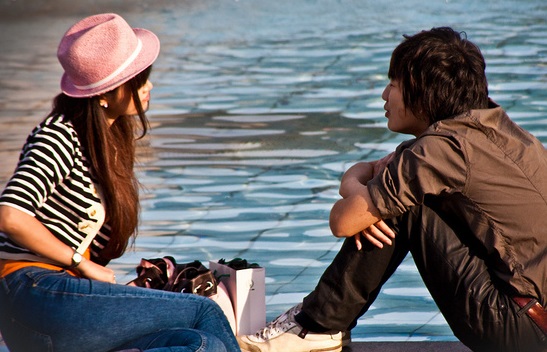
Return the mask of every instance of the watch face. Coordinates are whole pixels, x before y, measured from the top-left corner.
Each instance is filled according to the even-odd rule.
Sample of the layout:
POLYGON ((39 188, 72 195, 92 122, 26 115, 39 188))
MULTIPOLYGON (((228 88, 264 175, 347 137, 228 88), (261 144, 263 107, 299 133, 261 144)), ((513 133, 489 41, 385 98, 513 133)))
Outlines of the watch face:
POLYGON ((80 253, 76 252, 73 255, 72 260, 73 264, 77 265, 78 264, 80 263, 82 259, 82 255, 80 253))

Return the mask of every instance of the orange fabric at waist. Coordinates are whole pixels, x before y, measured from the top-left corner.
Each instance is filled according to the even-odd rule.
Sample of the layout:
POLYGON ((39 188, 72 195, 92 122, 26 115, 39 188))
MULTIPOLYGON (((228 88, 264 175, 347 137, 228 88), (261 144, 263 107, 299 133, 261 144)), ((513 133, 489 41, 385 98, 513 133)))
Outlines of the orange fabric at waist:
MULTIPOLYGON (((56 271, 65 270, 70 274, 74 276, 80 276, 79 273, 73 270, 67 270, 66 268, 52 264, 45 263, 41 262, 28 261, 18 260, 0 260, 0 278, 4 277, 20 269, 31 266, 43 268, 56 271)), ((89 260, 90 256, 89 251, 86 251, 83 256, 89 260)))

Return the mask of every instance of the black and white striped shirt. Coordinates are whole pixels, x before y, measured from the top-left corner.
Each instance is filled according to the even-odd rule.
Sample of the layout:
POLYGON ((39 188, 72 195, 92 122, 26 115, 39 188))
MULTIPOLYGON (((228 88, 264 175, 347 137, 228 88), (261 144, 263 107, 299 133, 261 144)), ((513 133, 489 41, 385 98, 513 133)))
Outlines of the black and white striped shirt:
MULTIPOLYGON (((93 260, 109 240, 110 228, 104 224, 105 213, 100 197, 100 192, 93 180, 86 159, 83 154, 82 147, 72 123, 61 115, 47 118, 31 132, 22 150, 16 170, 0 196, 0 205, 10 206, 20 210, 36 218, 58 238, 66 244, 82 253, 89 247, 93 260)), ((44 259, 11 241, 5 233, 0 232, 0 258, 21 260, 44 261, 44 259)))

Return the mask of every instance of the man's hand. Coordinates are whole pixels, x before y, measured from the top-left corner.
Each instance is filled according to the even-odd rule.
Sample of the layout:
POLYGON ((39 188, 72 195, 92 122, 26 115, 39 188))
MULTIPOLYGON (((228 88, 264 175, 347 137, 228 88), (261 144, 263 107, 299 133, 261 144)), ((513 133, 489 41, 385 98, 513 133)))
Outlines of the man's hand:
POLYGON ((384 245, 391 245, 392 241, 395 237, 395 234, 389 226, 382 220, 381 220, 366 229, 354 235, 355 242, 358 250, 362 250, 362 244, 361 237, 363 237, 370 242, 375 246, 382 249, 384 245))

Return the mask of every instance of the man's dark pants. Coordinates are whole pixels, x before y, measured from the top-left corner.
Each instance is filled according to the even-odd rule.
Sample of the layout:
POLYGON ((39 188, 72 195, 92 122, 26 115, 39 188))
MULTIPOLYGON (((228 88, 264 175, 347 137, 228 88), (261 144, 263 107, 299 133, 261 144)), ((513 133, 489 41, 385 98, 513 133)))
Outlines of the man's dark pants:
POLYGON ((314 291, 303 300, 303 312, 325 328, 343 331, 354 327, 358 318, 366 312, 374 301, 382 287, 410 251, 426 286, 457 338, 473 350, 482 351, 547 351, 546 337, 528 316, 513 302, 511 290, 500 282, 495 281, 485 260, 484 247, 470 235, 470 231, 455 223, 448 223, 437 213, 427 206, 418 206, 398 218, 387 221, 397 235, 393 245, 379 249, 366 242, 362 250, 358 252, 353 238, 347 239, 331 265, 326 269, 314 291))

